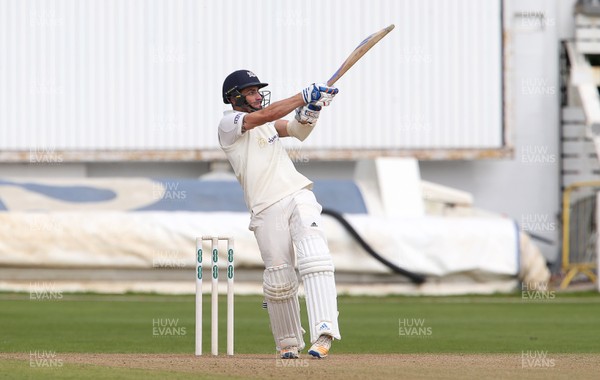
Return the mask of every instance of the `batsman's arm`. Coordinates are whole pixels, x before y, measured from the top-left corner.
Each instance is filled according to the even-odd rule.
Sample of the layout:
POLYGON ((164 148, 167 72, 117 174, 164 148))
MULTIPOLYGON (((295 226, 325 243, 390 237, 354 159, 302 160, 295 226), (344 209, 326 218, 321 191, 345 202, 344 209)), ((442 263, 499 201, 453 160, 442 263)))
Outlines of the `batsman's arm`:
POLYGON ((301 94, 299 93, 291 97, 275 102, 263 109, 245 115, 243 122, 243 126, 244 130, 249 130, 269 122, 275 121, 280 119, 291 112, 298 107, 305 104, 304 100, 301 94))
POLYGON ((288 124, 288 120, 277 120, 275 123, 275 128, 277 131, 280 138, 285 137, 290 137, 290 136, 287 129, 288 124))
POLYGON ((289 121, 281 120, 276 121, 275 127, 280 137, 286 137, 290 136, 295 137, 300 141, 304 141, 312 131, 316 125, 322 107, 311 104, 310 104, 297 108, 295 118, 289 121))
POLYGON ((266 108, 250 113, 244 117, 243 126, 243 131, 246 131, 269 122, 275 121, 280 119, 297 108, 309 104, 313 104, 319 107, 329 105, 334 96, 338 93, 338 88, 330 87, 320 84, 312 84, 297 94, 289 98, 275 102, 266 108))
POLYGON ((280 137, 284 137, 291 136, 296 138, 301 141, 304 141, 310 134, 316 125, 316 122, 311 124, 302 124, 295 119, 288 121, 283 120, 285 123, 278 129, 276 123, 276 128, 278 132, 280 137))

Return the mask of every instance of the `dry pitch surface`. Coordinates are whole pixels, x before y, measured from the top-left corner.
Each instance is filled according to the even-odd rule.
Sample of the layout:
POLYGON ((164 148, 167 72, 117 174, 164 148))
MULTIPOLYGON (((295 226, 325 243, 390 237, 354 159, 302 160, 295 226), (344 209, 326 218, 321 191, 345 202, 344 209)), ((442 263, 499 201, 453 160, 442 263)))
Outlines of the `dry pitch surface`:
MULTIPOLYGON (((542 360, 527 359, 515 354, 384 354, 372 355, 344 354, 334 355, 322 360, 305 358, 284 361, 268 355, 238 355, 232 358, 223 356, 215 358, 210 356, 196 357, 192 355, 152 354, 73 354, 61 353, 57 355, 65 365, 70 364, 87 367, 104 367, 151 370, 160 372, 164 371, 186 378, 190 375, 207 375, 214 378, 267 379, 281 378, 288 379, 388 379, 477 379, 485 378, 508 379, 597 379, 600 354, 550 354, 542 360)), ((0 353, 0 360, 16 360, 29 362, 29 353, 0 353)))

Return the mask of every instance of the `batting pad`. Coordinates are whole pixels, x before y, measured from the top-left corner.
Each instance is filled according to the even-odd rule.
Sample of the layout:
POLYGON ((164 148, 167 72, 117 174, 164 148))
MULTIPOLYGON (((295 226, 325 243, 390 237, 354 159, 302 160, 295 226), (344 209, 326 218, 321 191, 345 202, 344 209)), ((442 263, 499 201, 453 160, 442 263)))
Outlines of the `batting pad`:
POLYGON ((315 342, 322 334, 329 335, 336 339, 341 339, 338 325, 337 294, 335 284, 333 263, 325 241, 322 237, 316 235, 307 237, 296 243, 298 254, 298 268, 303 281, 306 295, 306 303, 310 328, 311 343, 315 342))
POLYGON ((279 351, 283 348, 295 346, 300 350, 304 349, 303 331, 301 327, 299 302, 297 293, 298 287, 298 280, 294 268, 286 264, 280 266, 267 268, 264 272, 264 279, 263 288, 270 320, 272 332, 275 340, 277 350, 279 351))

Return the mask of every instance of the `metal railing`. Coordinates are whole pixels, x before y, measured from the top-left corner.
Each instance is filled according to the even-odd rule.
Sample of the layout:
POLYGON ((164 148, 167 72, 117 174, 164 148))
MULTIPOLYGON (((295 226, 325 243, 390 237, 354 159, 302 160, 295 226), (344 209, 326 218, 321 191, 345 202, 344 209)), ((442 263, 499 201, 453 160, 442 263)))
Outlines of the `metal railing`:
POLYGON ((565 275, 560 286, 563 290, 579 274, 585 275, 594 283, 597 279, 597 275, 593 271, 597 269, 596 256, 597 233, 596 216, 596 200, 597 194, 600 190, 600 181, 586 181, 573 183, 566 187, 563 192, 562 233, 562 271, 565 275))

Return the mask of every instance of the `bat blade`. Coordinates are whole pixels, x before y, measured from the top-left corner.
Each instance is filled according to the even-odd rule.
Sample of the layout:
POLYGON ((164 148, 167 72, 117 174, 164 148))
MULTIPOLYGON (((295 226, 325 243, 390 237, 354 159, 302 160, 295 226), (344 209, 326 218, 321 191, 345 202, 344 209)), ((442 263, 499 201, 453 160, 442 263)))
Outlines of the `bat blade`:
POLYGON ((387 27, 379 31, 372 34, 363 40, 348 57, 327 82, 328 87, 334 84, 369 50, 391 31, 392 31, 396 25, 392 24, 387 27))

